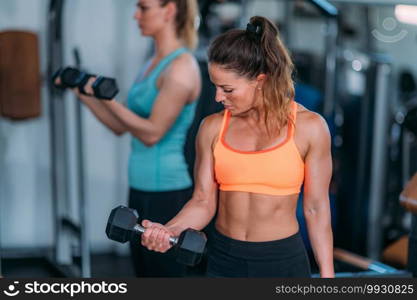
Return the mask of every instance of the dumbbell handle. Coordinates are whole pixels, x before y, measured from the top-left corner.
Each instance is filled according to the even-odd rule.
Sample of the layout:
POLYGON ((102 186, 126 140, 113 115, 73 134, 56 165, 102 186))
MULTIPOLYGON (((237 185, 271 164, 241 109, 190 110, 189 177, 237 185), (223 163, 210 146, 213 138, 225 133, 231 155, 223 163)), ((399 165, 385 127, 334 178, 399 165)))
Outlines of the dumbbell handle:
MULTIPOLYGON (((135 225, 133 230, 136 232, 141 234, 145 232, 146 228, 145 228, 142 226, 138 224, 135 225)), ((178 237, 170 237, 169 240, 171 244, 172 245, 176 245, 178 242, 178 237)))

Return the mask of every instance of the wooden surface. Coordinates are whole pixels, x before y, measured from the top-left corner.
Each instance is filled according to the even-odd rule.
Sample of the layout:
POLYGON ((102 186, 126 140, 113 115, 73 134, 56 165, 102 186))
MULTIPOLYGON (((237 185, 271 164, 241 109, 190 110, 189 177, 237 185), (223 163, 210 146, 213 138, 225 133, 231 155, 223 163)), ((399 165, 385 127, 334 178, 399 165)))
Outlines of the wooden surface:
POLYGON ((40 77, 38 39, 36 33, 21 31, 5 31, 0 33, 0 114, 4 117, 15 119, 25 119, 39 116, 41 111, 40 94, 40 77))

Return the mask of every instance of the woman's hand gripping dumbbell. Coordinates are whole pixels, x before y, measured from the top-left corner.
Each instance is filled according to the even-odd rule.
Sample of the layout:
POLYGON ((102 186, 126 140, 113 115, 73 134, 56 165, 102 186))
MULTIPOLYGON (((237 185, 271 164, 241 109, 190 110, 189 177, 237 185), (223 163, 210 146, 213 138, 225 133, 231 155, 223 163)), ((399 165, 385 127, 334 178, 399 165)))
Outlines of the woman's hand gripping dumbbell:
POLYGON ((163 250, 157 250, 160 252, 164 252, 172 246, 176 247, 177 255, 177 262, 191 266, 195 265, 200 262, 205 249, 205 247, 207 240, 204 233, 196 230, 190 229, 185 230, 180 233, 179 236, 172 236, 168 237, 168 233, 175 234, 174 232, 170 232, 165 226, 145 220, 144 223, 145 227, 138 224, 139 217, 137 211, 124 206, 118 206, 111 211, 106 228, 106 233, 109 239, 124 243, 131 240, 137 234, 142 235, 142 243, 149 247, 149 241, 145 240, 150 237, 148 229, 155 229, 156 226, 160 230, 156 233, 156 231, 152 230, 153 234, 159 234, 164 241, 163 250))
POLYGON ((63 89, 68 88, 77 88, 80 93, 90 96, 93 96, 98 99, 111 100, 116 96, 119 91, 116 80, 115 79, 101 76, 98 76, 79 71, 78 69, 70 67, 65 67, 67 68, 62 68, 55 72, 52 78, 53 83, 55 87, 63 89))

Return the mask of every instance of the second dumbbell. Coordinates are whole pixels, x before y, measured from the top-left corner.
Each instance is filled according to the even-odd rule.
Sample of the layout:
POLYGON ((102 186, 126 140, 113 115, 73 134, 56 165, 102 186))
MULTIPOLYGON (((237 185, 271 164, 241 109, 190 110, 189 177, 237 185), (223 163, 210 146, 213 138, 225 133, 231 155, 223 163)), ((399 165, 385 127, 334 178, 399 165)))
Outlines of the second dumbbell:
MULTIPOLYGON (((85 86, 91 77, 95 77, 96 75, 89 74, 85 72, 82 72, 75 68, 69 67, 58 69, 52 77, 53 83, 56 87, 61 89, 68 88, 73 88, 78 87, 79 91, 83 94, 90 95, 84 90, 85 86), (60 78, 61 83, 59 84, 56 83, 57 78, 60 78)), ((109 100, 113 99, 119 91, 116 80, 112 78, 102 76, 98 76, 95 80, 92 85, 93 92, 93 96, 99 99, 109 100)))

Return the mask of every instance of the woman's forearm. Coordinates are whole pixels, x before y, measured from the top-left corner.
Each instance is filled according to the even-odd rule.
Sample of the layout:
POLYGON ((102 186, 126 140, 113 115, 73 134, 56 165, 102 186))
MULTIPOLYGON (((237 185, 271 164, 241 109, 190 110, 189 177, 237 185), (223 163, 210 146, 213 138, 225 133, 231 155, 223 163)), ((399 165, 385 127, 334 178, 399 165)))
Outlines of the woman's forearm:
POLYGON ((119 119, 114 116, 112 112, 107 109, 103 104, 101 100, 97 100, 96 98, 87 96, 82 94, 77 95, 81 101, 86 105, 97 119, 116 134, 120 135, 126 132, 128 130, 124 125, 119 119))
POLYGON ((192 197, 186 204, 183 208, 175 217, 165 224, 168 227, 173 227, 180 228, 183 230, 190 228, 197 230, 201 230, 205 228, 209 223, 214 216, 216 208, 211 205, 206 201, 198 200, 192 197))
POLYGON ((148 119, 143 118, 134 113, 127 108, 122 104, 113 100, 111 101, 103 101, 102 105, 103 104, 107 110, 108 109, 131 134, 140 140, 146 145, 151 146, 158 142, 161 136, 158 131, 155 125, 148 119))
POLYGON ((317 264, 319 267, 321 277, 334 277, 333 252, 333 236, 332 232, 330 219, 327 213, 321 213, 320 212, 306 216, 306 221, 308 229, 309 237, 310 241, 317 264))

